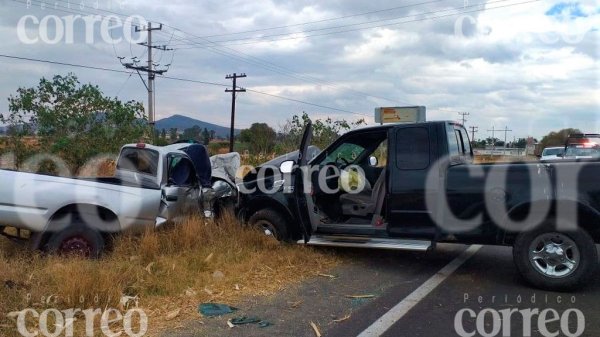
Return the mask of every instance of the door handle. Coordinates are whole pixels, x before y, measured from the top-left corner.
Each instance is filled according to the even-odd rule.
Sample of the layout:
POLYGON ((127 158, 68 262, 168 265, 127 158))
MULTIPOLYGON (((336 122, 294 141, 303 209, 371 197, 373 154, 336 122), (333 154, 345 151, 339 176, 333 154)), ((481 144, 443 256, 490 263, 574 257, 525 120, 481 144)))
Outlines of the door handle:
POLYGON ((174 195, 167 195, 166 197, 166 201, 169 202, 174 202, 178 200, 178 196, 174 195))

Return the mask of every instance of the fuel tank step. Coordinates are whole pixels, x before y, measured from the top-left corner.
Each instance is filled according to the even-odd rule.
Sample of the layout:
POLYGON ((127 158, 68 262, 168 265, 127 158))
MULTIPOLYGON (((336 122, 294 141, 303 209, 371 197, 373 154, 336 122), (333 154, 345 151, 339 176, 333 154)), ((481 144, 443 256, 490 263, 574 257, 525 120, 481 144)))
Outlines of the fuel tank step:
MULTIPOLYGON (((340 247, 365 248, 399 250, 422 251, 426 251, 432 247, 431 241, 407 239, 400 239, 376 238, 361 236, 349 236, 327 235, 316 235, 311 237, 311 238, 307 245, 319 246, 340 247)), ((298 243, 305 243, 301 239, 298 243)))

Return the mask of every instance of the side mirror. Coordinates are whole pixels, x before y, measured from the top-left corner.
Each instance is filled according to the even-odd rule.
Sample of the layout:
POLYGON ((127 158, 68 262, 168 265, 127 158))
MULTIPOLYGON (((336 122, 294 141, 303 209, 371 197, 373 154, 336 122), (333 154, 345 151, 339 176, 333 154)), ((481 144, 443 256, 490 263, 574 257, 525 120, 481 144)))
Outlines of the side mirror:
POLYGON ((286 174, 287 173, 292 173, 295 163, 294 161, 290 160, 282 163, 281 164, 279 168, 281 172, 282 173, 286 174))
POLYGON ((373 167, 376 167, 378 163, 378 159, 374 156, 371 156, 369 159, 369 165, 373 167))

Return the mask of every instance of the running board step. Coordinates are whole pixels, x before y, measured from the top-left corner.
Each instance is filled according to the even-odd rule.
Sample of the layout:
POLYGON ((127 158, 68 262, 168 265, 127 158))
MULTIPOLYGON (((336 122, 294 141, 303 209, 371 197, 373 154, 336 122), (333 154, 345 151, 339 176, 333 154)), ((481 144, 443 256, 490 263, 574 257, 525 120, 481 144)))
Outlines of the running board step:
MULTIPOLYGON (((420 240, 402 239, 371 238, 369 237, 342 236, 313 236, 307 244, 308 245, 320 246, 339 247, 368 248, 382 249, 399 250, 422 251, 426 251, 432 247, 431 241, 420 240)), ((298 243, 305 243, 301 239, 298 243)))

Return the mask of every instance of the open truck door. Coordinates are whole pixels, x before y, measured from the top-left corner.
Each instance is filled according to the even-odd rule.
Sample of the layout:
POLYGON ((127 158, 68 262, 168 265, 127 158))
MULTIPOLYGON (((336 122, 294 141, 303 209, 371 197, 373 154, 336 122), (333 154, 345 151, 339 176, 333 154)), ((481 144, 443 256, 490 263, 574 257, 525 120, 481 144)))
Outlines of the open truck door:
POLYGON ((311 221, 310 212, 311 205, 313 204, 311 195, 312 189, 310 171, 308 164, 309 159, 308 151, 313 135, 313 126, 310 120, 305 128, 299 150, 298 159, 291 175, 292 182, 291 186, 294 187, 296 213, 298 216, 298 222, 305 244, 309 241, 312 234, 316 229, 316 225, 311 221))

